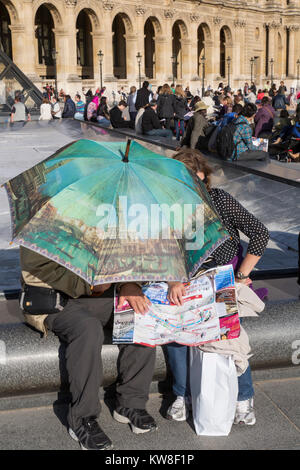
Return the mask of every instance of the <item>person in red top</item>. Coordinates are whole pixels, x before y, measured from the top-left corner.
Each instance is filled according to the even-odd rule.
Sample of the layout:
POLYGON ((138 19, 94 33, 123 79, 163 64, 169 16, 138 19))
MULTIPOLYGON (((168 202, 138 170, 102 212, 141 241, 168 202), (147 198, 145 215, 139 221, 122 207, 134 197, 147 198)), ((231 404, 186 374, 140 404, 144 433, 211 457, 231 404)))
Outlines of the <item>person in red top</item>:
POLYGON ((259 91, 258 89, 257 100, 262 100, 262 99, 265 95, 265 93, 260 89, 259 91))

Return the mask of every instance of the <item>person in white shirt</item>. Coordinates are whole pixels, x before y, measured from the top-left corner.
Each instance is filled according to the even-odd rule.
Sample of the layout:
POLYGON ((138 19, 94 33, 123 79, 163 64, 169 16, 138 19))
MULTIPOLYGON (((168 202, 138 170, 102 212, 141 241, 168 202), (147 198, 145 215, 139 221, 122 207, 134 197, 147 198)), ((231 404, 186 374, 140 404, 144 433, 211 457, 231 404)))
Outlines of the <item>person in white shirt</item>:
POLYGON ((54 119, 58 119, 62 118, 62 112, 60 106, 56 97, 54 96, 53 96, 51 101, 52 103, 52 115, 54 119))
POLYGON ((202 102, 203 102, 208 106, 207 113, 207 119, 211 119, 215 117, 216 113, 215 107, 214 109, 215 103, 213 99, 212 99, 210 91, 209 92, 208 90, 204 92, 204 96, 202 98, 202 102))
POLYGON ((39 120, 48 120, 52 119, 52 115, 51 111, 52 111, 51 105, 48 98, 44 98, 41 106, 40 107, 40 115, 39 120))

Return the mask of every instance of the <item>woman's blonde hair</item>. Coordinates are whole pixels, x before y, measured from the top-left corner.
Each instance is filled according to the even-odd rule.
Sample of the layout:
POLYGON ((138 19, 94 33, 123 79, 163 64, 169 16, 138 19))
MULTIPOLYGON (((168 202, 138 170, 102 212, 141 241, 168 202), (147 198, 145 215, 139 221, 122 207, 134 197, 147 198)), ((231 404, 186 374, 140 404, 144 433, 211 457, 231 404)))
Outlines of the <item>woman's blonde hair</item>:
POLYGON ((172 158, 181 162, 184 163, 188 170, 190 170, 194 178, 198 172, 202 172, 204 175, 204 179, 203 181, 206 186, 207 190, 211 190, 211 175, 213 171, 211 167, 208 164, 206 160, 201 153, 201 152, 196 149, 183 149, 174 154, 172 158))
POLYGON ((164 84, 161 89, 159 93, 160 94, 171 94, 173 93, 169 85, 168 84, 164 84))
POLYGON ((186 96, 184 91, 181 85, 176 85, 175 91, 175 95, 178 96, 184 97, 185 98, 186 96))

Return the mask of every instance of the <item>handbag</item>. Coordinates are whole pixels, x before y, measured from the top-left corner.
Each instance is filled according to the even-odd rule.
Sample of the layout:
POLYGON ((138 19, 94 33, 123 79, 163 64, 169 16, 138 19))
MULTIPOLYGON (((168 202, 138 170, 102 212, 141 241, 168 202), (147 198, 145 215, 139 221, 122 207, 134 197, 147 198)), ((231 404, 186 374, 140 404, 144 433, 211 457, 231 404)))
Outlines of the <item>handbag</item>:
POLYGON ((190 347, 190 384, 192 400, 193 418, 195 430, 197 435, 216 436, 227 436, 230 432, 234 419, 238 393, 238 382, 235 364, 231 356, 227 356, 215 353, 210 353, 202 352, 198 347, 190 347))
POLYGON ((34 286, 29 285, 25 284, 23 289, 20 295, 19 300, 20 308, 26 313, 32 315, 46 315, 61 312, 68 303, 69 296, 61 292, 54 289, 34 286))

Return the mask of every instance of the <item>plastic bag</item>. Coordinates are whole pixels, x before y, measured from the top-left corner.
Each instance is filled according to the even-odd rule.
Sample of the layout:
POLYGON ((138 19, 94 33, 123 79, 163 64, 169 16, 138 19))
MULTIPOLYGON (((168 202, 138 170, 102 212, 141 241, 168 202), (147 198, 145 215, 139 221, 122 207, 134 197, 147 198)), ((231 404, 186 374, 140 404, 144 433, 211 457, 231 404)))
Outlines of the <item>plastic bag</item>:
POLYGON ((213 353, 205 353, 196 347, 190 347, 190 381, 192 400, 194 427, 197 435, 216 436, 227 436, 230 432, 234 419, 238 393, 238 382, 235 364, 231 356, 229 356, 213 353))

